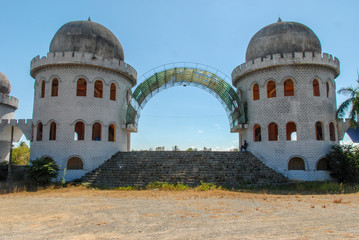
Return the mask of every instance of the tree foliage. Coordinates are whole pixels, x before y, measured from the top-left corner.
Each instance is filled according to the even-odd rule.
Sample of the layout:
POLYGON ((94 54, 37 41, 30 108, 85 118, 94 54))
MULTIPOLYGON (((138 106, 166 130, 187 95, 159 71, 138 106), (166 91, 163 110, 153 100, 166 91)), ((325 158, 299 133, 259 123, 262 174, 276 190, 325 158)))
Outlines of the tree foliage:
POLYGON ((339 94, 345 95, 350 97, 342 103, 339 107, 336 114, 338 119, 341 118, 345 118, 345 117, 349 111, 349 118, 353 127, 356 127, 357 125, 359 110, 359 87, 354 88, 352 87, 346 87, 348 88, 343 88, 338 91, 339 94))
POLYGON ((48 184, 54 179, 58 176, 59 171, 59 167, 52 159, 48 158, 38 158, 36 159, 31 161, 30 167, 27 171, 27 179, 34 184, 43 186, 48 184))
POLYGON ((326 156, 328 160, 329 168, 331 172, 331 176, 338 180, 339 182, 348 183, 359 183, 359 149, 355 148, 351 145, 333 145, 330 152, 326 156))
POLYGON ((29 165, 30 159, 30 149, 26 143, 21 141, 19 147, 13 149, 12 156, 12 164, 15 165, 29 165))

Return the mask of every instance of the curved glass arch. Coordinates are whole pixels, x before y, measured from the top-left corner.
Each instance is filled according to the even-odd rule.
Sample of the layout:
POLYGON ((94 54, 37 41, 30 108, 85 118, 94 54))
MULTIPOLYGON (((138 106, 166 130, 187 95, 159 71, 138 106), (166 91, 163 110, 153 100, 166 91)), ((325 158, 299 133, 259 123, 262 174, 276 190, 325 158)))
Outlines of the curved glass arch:
POLYGON ((195 86, 207 91, 216 97, 221 103, 225 109, 229 120, 231 129, 239 124, 245 124, 245 116, 243 104, 233 87, 217 75, 225 75, 215 69, 216 74, 206 69, 202 69, 202 67, 207 68, 209 67, 204 65, 188 66, 176 66, 173 64, 169 65, 165 65, 153 71, 149 77, 144 77, 145 80, 136 88, 132 95, 132 99, 127 108, 126 121, 127 124, 133 124, 136 128, 138 125, 139 113, 150 99, 159 92, 164 89, 185 84, 189 86, 195 86))

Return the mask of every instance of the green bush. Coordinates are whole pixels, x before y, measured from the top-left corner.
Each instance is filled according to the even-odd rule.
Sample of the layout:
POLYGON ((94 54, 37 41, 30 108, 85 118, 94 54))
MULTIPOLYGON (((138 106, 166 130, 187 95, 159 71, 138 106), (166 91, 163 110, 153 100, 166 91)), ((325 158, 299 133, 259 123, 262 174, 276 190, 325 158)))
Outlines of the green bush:
POLYGON ((216 190, 216 189, 220 190, 223 188, 221 187, 216 186, 214 183, 209 183, 201 181, 200 182, 201 184, 196 187, 197 189, 201 191, 216 190))
POLYGON ((27 180, 32 183, 36 185, 44 186, 50 184, 53 179, 57 177, 59 172, 59 168, 57 164, 49 158, 38 158, 35 160, 31 160, 30 166, 27 171, 26 174, 27 180))
POLYGON ((331 172, 331 176, 338 180, 338 182, 351 183, 359 183, 359 149, 355 148, 351 145, 333 145, 330 152, 326 156, 328 160, 329 169, 331 172))
POLYGON ((186 185, 182 183, 177 182, 177 184, 176 185, 171 183, 165 182, 154 181, 154 182, 149 183, 146 187, 146 189, 150 190, 155 189, 163 190, 168 191, 175 190, 179 191, 183 191, 188 189, 190 188, 186 185))

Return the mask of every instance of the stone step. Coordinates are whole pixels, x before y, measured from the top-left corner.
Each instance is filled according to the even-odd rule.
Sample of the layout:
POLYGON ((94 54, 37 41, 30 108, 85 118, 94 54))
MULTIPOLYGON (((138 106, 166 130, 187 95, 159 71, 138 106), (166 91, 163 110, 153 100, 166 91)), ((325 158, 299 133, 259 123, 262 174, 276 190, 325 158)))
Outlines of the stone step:
POLYGON ((100 166, 91 172, 82 177, 82 181, 93 184, 112 187, 132 185, 135 186, 144 186, 153 181, 164 181, 174 183, 181 182, 185 184, 192 185, 198 184, 202 181, 212 182, 216 184, 232 187, 240 185, 244 183, 249 184, 265 184, 286 182, 288 180, 282 175, 269 168, 258 159, 248 152, 119 152, 106 161, 100 166))

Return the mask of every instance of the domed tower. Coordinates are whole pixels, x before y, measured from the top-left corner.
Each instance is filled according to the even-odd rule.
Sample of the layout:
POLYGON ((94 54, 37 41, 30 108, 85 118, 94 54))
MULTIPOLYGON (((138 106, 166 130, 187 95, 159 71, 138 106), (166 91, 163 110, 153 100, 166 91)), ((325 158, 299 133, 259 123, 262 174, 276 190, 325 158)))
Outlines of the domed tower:
POLYGON ((305 25, 294 22, 284 22, 279 19, 276 23, 264 27, 253 36, 249 43, 246 54, 246 62, 233 70, 232 75, 233 84, 246 102, 248 124, 243 128, 239 130, 243 140, 248 141, 248 150, 268 165, 291 179, 312 180, 329 178, 325 156, 332 144, 338 143, 338 131, 336 117, 336 108, 335 79, 339 74, 339 60, 325 53, 322 54, 320 41, 313 31, 305 25))
POLYGON ((113 33, 105 27, 89 20, 90 21, 75 21, 67 23, 60 28, 52 39, 47 57, 35 57, 31 62, 31 75, 35 80, 35 86, 33 118, 34 127, 33 140, 31 146, 31 159, 42 157, 51 157, 62 169, 67 168, 66 179, 69 180, 80 177, 85 173, 95 168, 118 151, 126 151, 129 147, 129 133, 125 128, 125 115, 132 88, 136 84, 137 74, 134 68, 124 62, 124 54, 121 44, 113 33))
POLYGON ((11 90, 10 80, 2 73, 0 71, 0 120, 5 124, 1 124, 0 139, 0 161, 9 161, 9 153, 11 141, 11 128, 8 124, 9 119, 14 119, 14 114, 18 107, 18 99, 9 95, 11 90))

